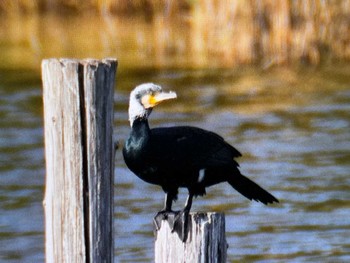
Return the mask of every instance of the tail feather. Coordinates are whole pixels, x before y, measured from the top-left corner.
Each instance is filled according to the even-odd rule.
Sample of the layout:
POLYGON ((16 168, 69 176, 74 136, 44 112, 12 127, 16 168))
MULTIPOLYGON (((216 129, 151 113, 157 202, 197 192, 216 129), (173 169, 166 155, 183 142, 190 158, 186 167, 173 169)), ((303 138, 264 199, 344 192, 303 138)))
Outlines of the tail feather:
POLYGON ((270 203, 279 202, 276 198, 253 181, 242 175, 236 175, 231 177, 228 181, 229 184, 240 193, 244 196, 250 200, 253 200, 264 203, 266 205, 270 203))

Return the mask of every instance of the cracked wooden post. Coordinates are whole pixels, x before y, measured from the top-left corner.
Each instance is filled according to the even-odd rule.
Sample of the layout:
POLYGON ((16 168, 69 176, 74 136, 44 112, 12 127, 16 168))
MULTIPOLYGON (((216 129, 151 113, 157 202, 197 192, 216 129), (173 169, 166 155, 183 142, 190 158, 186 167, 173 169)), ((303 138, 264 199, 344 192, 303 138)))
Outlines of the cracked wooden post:
POLYGON ((44 204, 45 214, 46 262, 113 262, 113 196, 114 162, 113 123, 113 98, 117 64, 116 59, 95 60, 50 59, 42 61, 42 70, 44 113, 45 156, 46 160, 46 184, 44 204))
POLYGON ((225 217, 223 213, 210 213, 212 212, 200 213, 194 212, 189 214, 188 236, 186 241, 184 244, 175 232, 172 233, 168 223, 166 220, 162 220, 161 227, 156 233, 155 250, 155 263, 182 263, 186 262, 201 263, 222 263, 226 262, 226 257, 227 245, 225 235, 225 217))

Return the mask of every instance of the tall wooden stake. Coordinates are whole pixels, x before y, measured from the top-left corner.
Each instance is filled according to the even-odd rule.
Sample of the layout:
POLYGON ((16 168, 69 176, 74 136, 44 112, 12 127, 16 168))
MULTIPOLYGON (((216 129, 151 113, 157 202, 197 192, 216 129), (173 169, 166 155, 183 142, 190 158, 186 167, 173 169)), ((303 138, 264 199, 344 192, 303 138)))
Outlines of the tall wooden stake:
POLYGON ((112 222, 113 212, 114 151, 113 134, 113 99, 117 62, 113 58, 100 61, 95 60, 50 59, 42 61, 42 70, 45 134, 46 180, 46 186, 44 203, 45 213, 46 248, 46 262, 113 262, 113 226, 112 222))
POLYGON ((200 263, 222 263, 226 262, 226 257, 227 245, 225 235, 225 217, 223 213, 190 213, 189 226, 188 224, 189 232, 185 244, 174 231, 172 234, 169 224, 166 220, 162 220, 161 228, 156 232, 155 251, 155 263, 183 263, 187 262, 200 263))

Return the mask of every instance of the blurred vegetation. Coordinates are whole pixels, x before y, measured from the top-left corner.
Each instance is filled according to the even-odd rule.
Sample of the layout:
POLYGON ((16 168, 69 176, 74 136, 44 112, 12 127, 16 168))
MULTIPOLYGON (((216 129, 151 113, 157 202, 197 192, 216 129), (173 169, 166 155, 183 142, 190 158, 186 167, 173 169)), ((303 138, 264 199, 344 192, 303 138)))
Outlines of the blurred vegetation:
POLYGON ((0 0, 0 67, 36 67, 43 57, 60 56, 86 57, 90 56, 99 57, 112 56, 123 60, 131 66, 174 67, 220 67, 225 68, 243 64, 257 64, 267 67, 274 65, 289 64, 297 62, 303 62, 317 65, 326 62, 350 60, 350 0, 245 0, 240 1, 198 0, 137 0, 133 1, 123 0, 0 0))

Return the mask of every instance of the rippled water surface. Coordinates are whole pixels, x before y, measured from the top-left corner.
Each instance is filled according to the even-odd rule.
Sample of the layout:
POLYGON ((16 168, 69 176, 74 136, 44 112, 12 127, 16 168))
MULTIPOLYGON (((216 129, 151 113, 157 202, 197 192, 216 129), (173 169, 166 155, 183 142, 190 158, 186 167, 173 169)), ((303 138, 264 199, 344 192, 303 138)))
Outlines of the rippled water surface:
MULTIPOLYGON (((226 215, 226 226, 229 262, 350 262, 350 65, 334 67, 260 70, 248 68, 233 70, 149 70, 119 71, 115 99, 115 136, 122 144, 129 132, 127 109, 129 92, 137 84, 151 81, 161 84, 165 89, 177 91, 178 99, 158 106, 151 115, 150 126, 189 125, 197 126, 217 132, 242 152, 243 156, 239 160, 242 172, 279 198, 280 204, 267 206, 247 200, 228 185, 222 184, 209 188, 206 196, 194 200, 193 211, 224 211, 226 215)), ((45 180, 41 88, 39 72, 17 71, 1 71, 0 79, 0 262, 44 262, 44 221, 42 204, 45 180)), ((115 262, 153 262, 153 248, 152 217, 163 206, 163 192, 159 187, 146 184, 127 170, 119 149, 116 158, 115 183, 115 262)), ((186 191, 182 189, 176 207, 181 209, 186 197, 186 191)))

